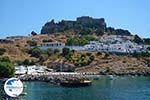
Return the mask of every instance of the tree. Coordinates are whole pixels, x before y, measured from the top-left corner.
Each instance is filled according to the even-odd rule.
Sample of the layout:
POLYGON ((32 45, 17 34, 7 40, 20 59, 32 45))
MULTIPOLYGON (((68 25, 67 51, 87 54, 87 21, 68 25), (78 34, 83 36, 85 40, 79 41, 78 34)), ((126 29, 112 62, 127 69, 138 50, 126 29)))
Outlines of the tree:
POLYGON ((146 47, 148 48, 146 49, 150 51, 150 47, 146 47))
POLYGON ((96 31, 95 32, 97 36, 101 36, 104 35, 104 30, 102 29, 98 29, 100 28, 96 29, 96 31))
POLYGON ((85 28, 81 29, 82 30, 78 33, 81 35, 89 35, 91 32, 92 31, 88 28, 85 28))
POLYGON ((109 53, 106 52, 104 56, 104 60, 105 59, 109 57, 109 53))
POLYGON ((102 52, 97 52, 96 56, 97 55, 98 56, 102 55, 102 52))
POLYGON ((50 48, 48 48, 47 51, 47 55, 50 56, 53 54, 53 50, 50 48))
POLYGON ((0 60, 2 62, 6 62, 10 63, 11 62, 9 58, 10 57, 5 56, 3 57, 1 57, 0 60))
POLYGON ((149 45, 150 45, 150 38, 144 38, 144 44, 149 45))
POLYGON ((71 46, 75 45, 76 44, 76 40, 73 38, 68 38, 66 42, 66 45, 71 46))
POLYGON ((56 54, 60 52, 60 50, 58 49, 54 49, 54 54, 56 54))
POLYGON ((70 51, 70 49, 65 47, 65 48, 62 49, 62 54, 64 57, 68 56, 68 55, 70 51))
POLYGON ((27 43, 29 46, 37 46, 37 42, 33 40, 28 40, 27 43))
POLYGON ((89 41, 96 41, 97 39, 92 35, 86 35, 81 37, 84 38, 89 41))
POLYGON ((33 36, 37 35, 37 33, 33 31, 31 33, 32 37, 33 36))
POLYGON ((132 34, 127 30, 119 29, 116 29, 115 32, 116 35, 120 35, 129 36, 132 34))
POLYGON ((34 48, 30 50, 29 49, 29 54, 31 54, 31 56, 38 58, 39 58, 42 52, 40 48, 36 47, 34 48))
POLYGON ((89 52, 86 53, 87 56, 91 56, 93 54, 89 52))
POLYGON ((26 66, 31 65, 35 65, 36 63, 37 62, 33 59, 29 60, 30 59, 24 59, 26 60, 22 61, 19 60, 15 62, 17 65, 25 65, 26 66))
POLYGON ((0 61, 0 78, 8 78, 14 76, 15 70, 14 66, 13 65, 10 61, 11 60, 6 60, 6 56, 5 58, 1 58, 0 61))
POLYGON ((18 61, 15 61, 15 64, 19 65, 19 66, 23 64, 24 63, 20 60, 16 60, 18 61))
POLYGON ((144 57, 150 57, 150 53, 148 52, 134 52, 133 51, 132 56, 137 58, 144 57))
POLYGON ((43 62, 47 60, 48 56, 45 54, 41 54, 39 59, 41 63, 42 62, 43 62))
POLYGON ((30 60, 29 59, 25 59, 23 62, 23 65, 30 65, 30 60))
POLYGON ((36 63, 37 62, 33 59, 30 60, 30 65, 35 65, 36 63))
POLYGON ((0 48, 0 55, 3 55, 6 51, 6 49, 2 48, 0 48))
POLYGON ((106 32, 113 33, 115 30, 113 27, 107 27, 106 32))
POLYGON ((135 34, 134 39, 133 41, 138 44, 142 44, 143 42, 143 41, 137 34, 136 36, 135 34))
POLYGON ((95 56, 92 55, 88 58, 92 61, 95 59, 95 56))
POLYGON ((82 38, 78 40, 78 45, 82 45, 80 46, 86 45, 89 41, 84 38, 82 38))

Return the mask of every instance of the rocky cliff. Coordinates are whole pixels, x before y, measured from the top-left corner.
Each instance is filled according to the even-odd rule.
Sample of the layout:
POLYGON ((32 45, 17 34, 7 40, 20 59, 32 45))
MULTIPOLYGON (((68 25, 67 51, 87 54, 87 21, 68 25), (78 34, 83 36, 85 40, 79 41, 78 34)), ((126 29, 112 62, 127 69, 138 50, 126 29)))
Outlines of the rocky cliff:
POLYGON ((63 20, 59 22, 55 22, 54 19, 49 22, 48 22, 43 26, 41 30, 41 34, 51 34, 59 32, 64 32, 70 30, 72 31, 73 30, 76 35, 83 35, 96 34, 98 36, 106 34, 119 35, 123 35, 130 36, 131 34, 128 30, 120 29, 116 29, 112 27, 107 27, 106 23, 104 18, 94 18, 87 16, 83 16, 81 17, 77 17, 76 21, 73 21, 63 20))
POLYGON ((98 31, 102 33, 106 30, 106 26, 105 19, 103 18, 96 19, 91 17, 85 16, 81 17, 79 17, 75 20, 77 21, 72 21, 62 20, 61 22, 55 23, 54 20, 52 20, 49 22, 48 22, 42 27, 41 34, 50 34, 58 32, 64 32, 64 31, 72 29, 78 33, 79 33, 83 30, 91 31, 88 33, 92 33, 90 32, 95 31, 99 32, 98 31))

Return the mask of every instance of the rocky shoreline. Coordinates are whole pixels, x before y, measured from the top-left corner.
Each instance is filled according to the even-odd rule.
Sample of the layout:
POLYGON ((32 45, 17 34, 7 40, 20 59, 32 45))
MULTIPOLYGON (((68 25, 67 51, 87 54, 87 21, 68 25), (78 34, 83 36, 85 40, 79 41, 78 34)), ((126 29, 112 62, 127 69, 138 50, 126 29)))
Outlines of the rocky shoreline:
POLYGON ((66 74, 68 75, 62 74, 53 75, 55 74, 50 74, 46 75, 44 74, 42 75, 26 75, 18 76, 18 78, 22 81, 40 81, 47 82, 51 84, 58 85, 62 82, 65 81, 77 81, 84 80, 84 79, 88 80, 88 77, 80 74, 68 74, 70 75, 66 74))
POLYGON ((120 73, 122 72, 118 73, 111 72, 105 73, 101 73, 103 72, 97 73, 91 73, 93 72, 88 73, 84 72, 86 73, 79 74, 73 75, 75 74, 71 75, 62 75, 64 74, 58 75, 60 74, 56 75, 26 75, 18 76, 19 79, 23 81, 39 81, 48 82, 52 84, 59 85, 60 82, 64 81, 68 81, 72 80, 72 81, 76 80, 78 81, 84 79, 90 80, 88 79, 92 76, 94 78, 100 75, 107 75, 122 76, 150 76, 150 72, 140 73, 142 72, 136 73, 120 73))
POLYGON ((113 75, 122 76, 126 75, 137 76, 150 76, 150 70, 146 70, 140 71, 141 70, 133 71, 129 71, 125 70, 127 71, 114 71, 106 72, 100 71, 99 74, 102 75, 113 75))
MULTIPOLYGON (((106 75, 121 76, 150 76, 150 72, 149 71, 141 72, 128 72, 124 73, 120 72, 119 73, 113 72, 105 72, 105 73, 101 71, 102 72, 86 72, 82 73, 70 74, 65 74, 62 72, 59 73, 59 72, 47 74, 43 74, 27 75, 29 74, 14 76, 16 77, 20 79, 20 80, 24 82, 29 81, 29 82, 32 81, 38 81, 47 82, 51 84, 58 85, 61 83, 59 82, 68 81, 79 81, 85 79, 83 80, 87 80, 91 79, 92 76, 92 79, 101 77, 98 75, 104 75, 108 76, 106 75)), ((4 83, 7 79, 6 77, 5 79, 1 79, 0 81, 4 83)))

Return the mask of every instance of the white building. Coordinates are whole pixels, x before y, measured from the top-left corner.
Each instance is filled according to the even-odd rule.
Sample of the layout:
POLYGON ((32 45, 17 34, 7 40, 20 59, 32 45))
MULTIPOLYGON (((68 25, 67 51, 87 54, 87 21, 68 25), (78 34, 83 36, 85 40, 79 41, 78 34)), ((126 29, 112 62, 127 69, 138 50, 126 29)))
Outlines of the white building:
POLYGON ((44 73, 45 72, 44 67, 46 66, 38 66, 34 65, 32 66, 28 66, 27 69, 27 74, 33 74, 44 73))
POLYGON ((74 50, 79 51, 84 50, 84 47, 82 46, 65 46, 65 43, 57 42, 45 42, 47 43, 42 43, 40 47, 39 45, 39 48, 45 50, 49 48, 54 49, 60 49, 61 50, 65 47, 71 49, 69 50, 74 50))
POLYGON ((139 45, 128 40, 129 41, 123 41, 125 42, 121 41, 123 42, 119 41, 115 42, 117 43, 112 42, 114 43, 108 43, 104 44, 106 43, 101 43, 97 41, 92 41, 88 44, 84 46, 85 50, 92 51, 100 51, 111 52, 126 53, 140 52, 145 49, 143 47, 142 45, 139 45))
POLYGON ((24 66, 16 66, 15 69, 15 74, 18 75, 26 74, 27 72, 27 68, 24 66))
POLYGON ((42 43, 40 47, 40 48, 45 50, 49 48, 56 49, 61 49, 65 47, 65 44, 60 42, 44 42, 46 43, 42 43))
POLYGON ((90 41, 89 44, 87 44, 83 46, 65 46, 65 43, 57 42, 46 42, 41 44, 41 46, 39 46, 39 48, 45 50, 49 48, 54 49, 60 49, 62 51, 63 48, 65 47, 71 49, 69 50, 84 51, 84 50, 91 51, 97 51, 112 52, 126 53, 130 53, 137 52, 146 51, 145 47, 143 45, 139 45, 130 41, 129 37, 125 36, 113 35, 108 36, 109 35, 105 36, 102 36, 100 39, 100 41, 90 41))
POLYGON ((97 51, 99 47, 100 49, 100 47, 104 45, 98 41, 90 41, 89 44, 87 44, 84 46, 85 50, 92 51, 97 51))

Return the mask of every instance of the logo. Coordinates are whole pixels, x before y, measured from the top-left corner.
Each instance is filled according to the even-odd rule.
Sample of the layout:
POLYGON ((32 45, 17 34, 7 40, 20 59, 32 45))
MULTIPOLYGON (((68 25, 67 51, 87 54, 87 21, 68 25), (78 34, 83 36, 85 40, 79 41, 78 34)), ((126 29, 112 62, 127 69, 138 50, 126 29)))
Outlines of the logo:
POLYGON ((7 95, 11 97, 17 97, 22 93, 23 89, 23 83, 17 78, 11 78, 7 80, 4 85, 4 89, 7 95))

